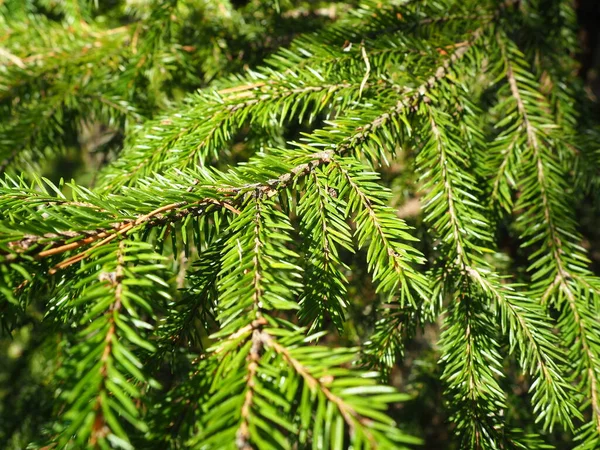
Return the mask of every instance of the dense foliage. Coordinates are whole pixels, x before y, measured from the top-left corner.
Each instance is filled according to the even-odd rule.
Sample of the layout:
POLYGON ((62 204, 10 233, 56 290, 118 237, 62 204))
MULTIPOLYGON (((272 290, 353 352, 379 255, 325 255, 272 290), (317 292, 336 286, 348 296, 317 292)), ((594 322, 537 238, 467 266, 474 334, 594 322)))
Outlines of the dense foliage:
POLYGON ((352 448, 458 448, 475 449, 576 447, 580 450, 600 448, 600 281, 589 258, 590 239, 581 234, 597 217, 599 134, 593 119, 594 107, 576 76, 574 8, 568 0, 366 0, 362 2, 190 0, 0 0, 0 325, 0 447, 5 448, 195 448, 199 449, 352 448))

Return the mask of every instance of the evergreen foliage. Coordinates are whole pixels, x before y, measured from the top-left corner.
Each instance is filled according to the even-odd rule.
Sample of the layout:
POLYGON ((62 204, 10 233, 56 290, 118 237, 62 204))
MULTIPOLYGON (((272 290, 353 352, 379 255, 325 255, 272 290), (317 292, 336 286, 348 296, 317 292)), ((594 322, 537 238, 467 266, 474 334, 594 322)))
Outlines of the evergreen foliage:
POLYGON ((0 214, 0 320, 5 368, 0 370, 0 441, 2 448, 122 448, 272 449, 419 448, 425 436, 413 417, 424 403, 439 401, 429 389, 442 385, 443 404, 437 402, 452 436, 447 448, 486 449, 575 447, 579 450, 600 448, 600 284, 584 242, 580 213, 598 193, 599 136, 588 95, 574 74, 576 41, 573 5, 567 0, 364 0, 359 3, 315 1, 145 0, 6 0, 0 4, 0 214), (412 346, 429 330, 441 330, 424 354, 415 356, 412 346), (400 388, 392 386, 402 363, 412 371, 400 388), (403 215, 398 205, 418 201, 419 214, 403 215))

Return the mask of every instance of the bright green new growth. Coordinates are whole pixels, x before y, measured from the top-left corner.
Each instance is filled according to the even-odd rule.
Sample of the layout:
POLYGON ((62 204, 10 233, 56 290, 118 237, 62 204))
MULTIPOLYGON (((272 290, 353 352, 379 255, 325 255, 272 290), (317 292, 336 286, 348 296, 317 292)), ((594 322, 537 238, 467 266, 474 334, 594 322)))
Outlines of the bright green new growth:
POLYGON ((0 4, 0 28, 8 32, 0 44, 0 166, 4 174, 0 188, 1 322, 6 332, 32 325, 40 340, 53 348, 45 357, 52 368, 49 388, 56 401, 31 445, 37 448, 282 448, 416 448, 420 437, 392 418, 409 396, 386 384, 407 343, 427 323, 443 322, 439 346, 440 379, 455 443, 468 449, 547 448, 543 436, 555 430, 571 431, 580 450, 600 447, 600 279, 591 271, 574 210, 583 195, 597 188, 597 131, 576 113, 585 98, 573 74, 574 16, 569 0, 457 1, 276 2, 208 0, 98 2, 6 1, 0 4), (103 157, 91 164, 96 172, 79 183, 50 182, 48 166, 75 147, 97 156, 76 138, 98 123, 108 128, 103 157), (340 346, 330 337, 344 334, 363 304, 356 283, 373 283, 372 322, 354 348, 340 346), (405 222, 392 205, 399 193, 389 187, 390 167, 400 166, 421 206, 422 220, 405 222), (528 381, 529 424, 513 420, 508 361, 515 361, 528 381), (276 24, 299 16, 316 17, 292 43, 276 24), (500 228, 518 242, 524 259, 506 262, 497 239, 500 228), (250 52, 251 68, 242 68, 243 51, 250 52))

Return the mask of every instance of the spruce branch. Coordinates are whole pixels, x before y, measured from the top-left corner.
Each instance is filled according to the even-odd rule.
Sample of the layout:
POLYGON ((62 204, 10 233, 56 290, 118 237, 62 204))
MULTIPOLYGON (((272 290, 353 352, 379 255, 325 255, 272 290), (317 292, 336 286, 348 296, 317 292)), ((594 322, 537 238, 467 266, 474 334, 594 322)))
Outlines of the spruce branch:
POLYGON ((381 195, 369 194, 377 191, 373 182, 376 178, 355 160, 338 158, 333 161, 333 166, 341 179, 338 183, 340 197, 347 198, 347 215, 352 211, 355 215, 354 221, 357 225, 356 236, 360 247, 366 246, 368 241, 367 256, 368 269, 373 272, 373 278, 379 284, 378 289, 392 295, 400 290, 399 304, 403 306, 408 305, 415 307, 421 302, 429 302, 429 282, 413 268, 411 264, 421 264, 425 261, 419 251, 401 242, 417 240, 408 233, 409 228, 403 220, 398 218, 390 208, 384 206, 385 192, 380 189, 381 195), (388 264, 381 264, 387 260, 388 264))
MULTIPOLYGON (((142 228, 157 226, 176 221, 180 221, 189 215, 197 216, 205 213, 213 206, 225 209, 235 214, 241 214, 236 207, 243 202, 248 194, 269 197, 312 172, 316 168, 330 161, 330 152, 311 153, 302 153, 300 158, 307 161, 290 168, 284 166, 288 171, 266 182, 249 182, 229 185, 225 179, 218 185, 214 185, 214 180, 193 173, 188 176, 189 187, 175 193, 182 193, 188 196, 190 200, 166 204, 131 219, 119 219, 101 207, 106 199, 99 197, 89 199, 101 203, 95 205, 90 202, 79 202, 41 196, 38 201, 39 208, 29 220, 35 219, 44 222, 44 214, 57 209, 71 212, 76 217, 91 208, 98 216, 98 221, 109 222, 110 227, 85 227, 80 234, 70 230, 54 230, 43 235, 33 235, 27 234, 20 239, 9 241, 5 249, 4 261, 12 261, 25 252, 31 253, 38 247, 44 245, 44 250, 33 254, 35 259, 41 259, 57 255, 92 244, 88 249, 62 261, 50 270, 51 274, 86 258, 91 251, 112 241, 120 236, 132 234, 142 228), (208 197, 196 199, 201 194, 211 194, 218 198, 208 197), (72 242, 62 243, 65 238, 72 242), (200 179, 205 179, 201 184, 200 179)), ((30 201, 32 197, 25 197, 20 190, 7 187, 1 198, 11 203, 26 198, 30 201)), ((113 195, 109 197, 112 202, 119 203, 119 198, 113 195)), ((25 207, 24 211, 27 215, 31 214, 30 209, 25 207)), ((126 201, 128 196, 123 195, 121 200, 126 201)))
POLYGON ((241 423, 236 434, 236 444, 239 450, 251 450, 252 447, 250 443, 249 418, 251 408, 254 394, 255 379, 257 374, 258 364, 263 343, 261 333, 257 328, 252 333, 252 345, 247 357, 248 364, 247 369, 246 392, 243 404, 241 410, 241 423))
MULTIPOLYGON (((235 85, 196 97, 186 113, 160 119, 139 133, 148 129, 146 136, 142 135, 106 174, 104 187, 109 190, 134 182, 150 170, 160 169, 156 161, 165 166, 182 168, 197 161, 201 166, 209 155, 219 158, 217 152, 231 137, 233 129, 238 128, 249 118, 251 124, 256 122, 264 127, 271 116, 263 116, 269 105, 277 104, 281 111, 276 120, 281 124, 296 117, 300 122, 311 104, 309 122, 320 112, 336 105, 330 102, 334 99, 343 99, 339 107, 344 109, 359 99, 364 89, 371 86, 375 93, 386 90, 386 82, 382 79, 370 86, 365 82, 365 72, 352 70, 348 74, 357 80, 351 83, 346 81, 343 73, 326 73, 318 68, 306 67, 296 64, 290 67, 287 61, 283 62, 286 71, 282 74, 274 71, 282 66, 281 58, 274 64, 274 68, 252 73, 235 85), (157 140, 163 141, 161 145, 155 146, 157 140), (359 86, 358 97, 353 96, 359 86), (170 158, 166 157, 167 152, 174 155, 170 158)), ((352 136, 339 144, 338 153, 344 153, 365 141, 369 135, 409 108, 440 80, 444 78, 453 64, 464 56, 472 45, 482 36, 485 28, 481 27, 469 34, 468 39, 460 43, 450 55, 414 93, 397 102, 390 111, 377 117, 370 123, 358 128, 352 136)), ((313 61, 313 56, 307 57, 303 56, 302 60, 313 61)), ((405 44, 398 49, 399 54, 405 50, 405 44)), ((365 59, 361 53, 354 58, 365 59)))
MULTIPOLYGON (((271 336, 265 333, 260 336, 267 346, 271 347, 280 355, 285 359, 302 378, 311 390, 320 390, 327 399, 335 405, 349 428, 352 435, 356 434, 356 423, 360 424, 365 429, 365 433, 371 447, 377 447, 377 441, 368 428, 373 424, 371 420, 365 417, 360 416, 352 406, 348 404, 341 398, 332 393, 322 382, 311 375, 308 369, 299 361, 292 356, 288 350, 273 340, 271 336)), ((326 380, 330 383, 333 380, 326 380)))
MULTIPOLYGON (((382 140, 386 140, 385 130, 389 127, 390 121, 398 131, 403 128, 398 121, 405 121, 407 113, 417 108, 419 104, 427 98, 427 94, 450 73, 451 66, 465 56, 470 48, 480 39, 484 32, 484 28, 478 28, 470 34, 469 38, 465 43, 444 59, 442 64, 436 67, 425 81, 412 91, 405 94, 385 113, 377 115, 366 123, 354 128, 351 134, 341 139, 333 132, 340 133, 336 128, 347 128, 342 120, 334 121, 331 134, 326 130, 313 138, 317 137, 317 142, 322 142, 327 138, 333 139, 336 144, 336 153, 343 155, 353 150, 358 152, 362 145, 373 139, 375 144, 380 144, 382 140), (381 138, 377 134, 381 129, 384 133, 381 138)), ((371 153, 369 146, 363 149, 376 160, 381 160, 382 145, 375 155, 371 153)))
MULTIPOLYGON (((80 234, 70 231, 59 231, 38 236, 32 235, 27 235, 20 240, 9 242, 9 248, 13 253, 4 254, 6 262, 15 260, 16 256, 48 242, 55 242, 49 246, 44 244, 45 250, 33 254, 34 259, 41 259, 57 255, 92 244, 88 249, 64 260, 49 270, 50 275, 86 258, 95 248, 105 245, 117 238, 135 231, 141 227, 154 226, 169 221, 180 220, 188 214, 201 214, 210 205, 215 205, 229 210, 237 214, 241 213, 228 203, 209 198, 190 203, 184 202, 168 204, 155 209, 134 219, 126 220, 116 224, 109 229, 103 228, 86 230, 80 234), (180 210, 172 215, 165 218, 164 214, 176 210, 180 210), (65 238, 74 242, 62 243, 65 238)), ((88 204, 82 207, 89 208, 88 204)))
POLYGON ((302 323, 310 324, 310 329, 315 331, 323 326, 325 320, 329 318, 340 332, 344 329, 345 310, 349 307, 345 298, 347 290, 347 280, 342 271, 348 267, 340 259, 338 247, 353 251, 350 229, 346 222, 345 204, 338 196, 337 186, 332 181, 326 168, 313 171, 306 181, 304 194, 301 198, 298 207, 298 214, 301 218, 301 233, 307 242, 306 249, 305 289, 299 300, 300 308, 299 317, 302 323), (319 206, 315 212, 315 203, 319 206))
POLYGON ((600 430, 598 418, 598 348, 589 339, 597 325, 587 318, 594 316, 594 304, 581 299, 581 293, 586 291, 588 287, 577 284, 584 278, 590 275, 585 254, 579 243, 580 238, 571 217, 572 209, 567 199, 570 195, 565 183, 564 171, 552 150, 555 146, 553 135, 554 122, 549 107, 542 96, 533 90, 537 85, 514 45, 506 36, 497 35, 505 70, 505 74, 521 125, 512 128, 512 132, 524 134, 523 157, 528 162, 519 172, 519 186, 522 192, 516 207, 527 211, 520 218, 520 224, 523 228, 524 247, 535 245, 539 247, 530 256, 534 295, 542 301, 559 308, 561 312, 560 323, 567 346, 571 347, 570 356, 577 365, 585 367, 582 383, 586 384, 592 403, 592 421, 595 425, 596 435, 600 430), (544 224, 535 230, 528 227, 535 222, 544 224), (579 343, 578 351, 572 348, 575 342, 579 343))
POLYGON ((490 319, 486 316, 481 300, 468 291, 468 287, 463 285, 463 291, 455 296, 441 342, 443 353, 441 360, 446 365, 442 377, 448 384, 447 394, 453 401, 449 402, 454 414, 450 417, 456 424, 462 445, 467 448, 495 448, 497 444, 504 441, 503 421, 501 417, 506 406, 506 396, 500 387, 496 378, 501 375, 501 367, 498 343, 494 341, 493 325, 490 319))
POLYGON ((217 430, 206 421, 208 428, 189 442, 195 449, 201 441, 210 448, 220 445, 232 436, 238 449, 258 443, 275 442, 283 446, 294 443, 305 444, 325 439, 335 448, 345 445, 347 428, 350 442, 358 448, 405 448, 406 444, 419 442, 393 429, 393 421, 379 412, 382 406, 392 401, 403 401, 405 396, 395 393, 393 389, 378 385, 367 374, 342 368, 354 358, 353 349, 339 349, 332 353, 324 347, 304 347, 300 331, 270 318, 264 318, 246 325, 214 349, 215 355, 224 361, 230 361, 228 353, 240 349, 246 356, 244 389, 240 391, 239 418, 230 422, 236 432, 232 435, 219 432, 220 441, 205 438, 209 432, 213 433, 217 430), (333 416, 335 432, 331 433, 323 427, 326 409, 333 416), (266 422, 274 425, 272 435, 263 434, 266 422), (296 394, 288 390, 292 387, 300 391, 296 394), (264 402, 267 392, 271 402, 264 402), (371 399, 373 403, 365 404, 364 399, 371 399), (269 382, 271 377, 276 377, 277 382, 269 382), (285 436, 283 430, 290 431, 285 436))
POLYGON ((106 425, 106 420, 102 411, 103 401, 107 400, 106 396, 102 392, 105 388, 108 371, 108 361, 111 354, 116 331, 115 316, 119 314, 122 306, 122 288, 124 247, 124 240, 119 245, 119 249, 117 255, 117 263, 115 272, 106 276, 114 289, 114 302, 109 308, 109 313, 112 317, 109 318, 109 327, 105 339, 106 344, 100 359, 101 363, 100 373, 102 378, 102 390, 96 399, 96 405, 94 406, 95 418, 94 417, 89 443, 93 446, 97 445, 99 441, 105 438, 109 429, 106 425))
MULTIPOLYGON (((542 328, 538 324, 547 321, 544 311, 529 299, 508 286, 502 284, 499 276, 492 271, 482 257, 485 252, 491 253, 492 239, 489 233, 490 225, 477 198, 479 194, 476 180, 464 167, 473 156, 463 149, 469 146, 459 143, 452 120, 440 110, 438 105, 424 104, 424 121, 429 123, 428 133, 430 137, 417 159, 426 192, 424 208, 427 214, 425 219, 440 237, 442 245, 449 247, 447 251, 450 269, 445 283, 454 295, 465 289, 473 293, 480 292, 468 304, 488 299, 495 303, 499 311, 503 330, 508 333, 511 350, 518 346, 522 369, 540 380, 533 384, 533 401, 538 410, 550 403, 551 407, 541 411, 538 420, 544 420, 545 426, 551 427, 557 422, 572 427, 572 417, 579 415, 569 396, 571 389, 555 362, 563 360, 555 349, 556 341, 549 327, 542 328), (531 334, 539 332, 539 337, 531 334)), ((474 308, 483 308, 480 304, 474 308)), ((467 115, 462 120, 469 120, 467 115)))
POLYGON ((149 261, 161 261, 161 257, 152 253, 148 245, 121 240, 119 244, 115 244, 96 252, 95 256, 108 262, 99 268, 94 262, 78 271, 85 277, 71 292, 90 286, 79 298, 72 298, 60 308, 82 308, 83 315, 77 321, 81 329, 66 362, 65 375, 81 375, 74 386, 67 385, 60 399, 69 406, 62 416, 64 421, 54 440, 59 445, 117 445, 129 447, 129 436, 116 416, 124 416, 131 425, 144 433, 147 429, 134 402, 141 398, 141 383, 157 386, 140 369, 142 365, 133 349, 141 349, 146 352, 154 352, 154 346, 145 339, 143 329, 153 328, 140 317, 139 311, 150 308, 148 312, 153 313, 149 302, 130 290, 134 285, 146 291, 158 277, 151 272, 159 272, 164 266, 149 261), (125 267, 133 255, 146 255, 150 271, 125 267), (93 361, 93 370, 87 370, 83 375, 80 360, 93 361), (145 273, 144 279, 135 280, 135 273, 145 273))
POLYGON ((449 432, 464 449, 546 448, 538 430, 565 446, 574 427, 577 450, 600 447, 600 323, 600 281, 586 252, 594 256, 595 235, 581 237, 594 218, 588 204, 596 188, 597 132, 581 85, 574 80, 575 15, 568 2, 367 0, 337 8, 334 19, 322 14, 333 2, 319 0, 310 4, 316 13, 304 13, 304 0, 269 1, 115 0, 110 3, 0 0, 0 62, 0 171, 5 171, 0 187, 0 326, 12 337, 0 376, 0 415, 8 398, 11 410, 0 426, 0 442, 19 447, 102 448, 164 447, 202 449, 370 448, 401 449, 420 444, 403 429, 425 437, 427 446, 436 448, 449 432), (397 384, 414 398, 381 383, 397 384))

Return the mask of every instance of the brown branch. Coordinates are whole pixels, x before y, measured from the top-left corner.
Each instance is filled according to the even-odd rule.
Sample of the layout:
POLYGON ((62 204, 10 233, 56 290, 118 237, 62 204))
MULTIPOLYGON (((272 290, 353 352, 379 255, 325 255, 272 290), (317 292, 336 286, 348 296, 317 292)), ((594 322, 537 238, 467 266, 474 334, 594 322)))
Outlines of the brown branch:
MULTIPOLYGON (((94 240, 104 238, 86 250, 63 261, 50 269, 48 273, 51 275, 55 273, 59 270, 65 268, 86 258, 94 249, 103 245, 139 226, 149 221, 153 218, 161 214, 186 205, 185 201, 160 207, 147 214, 142 216, 115 229, 112 234, 107 236, 101 233, 94 237, 94 240)), ((212 199, 204 199, 199 202, 195 202, 192 206, 197 206, 213 204, 224 207, 225 203, 212 199)), ((51 254, 61 253, 71 249, 68 244, 57 249, 50 250, 51 254)), ((45 252, 39 252, 38 257, 50 256, 45 252)), ((240 213, 236 209, 229 205, 229 209, 240 213)), ((85 243, 78 246, 84 245, 85 243)))
MULTIPOLYGON (((143 225, 153 225, 167 220, 176 221, 190 214, 204 213, 203 206, 215 205, 226 209, 236 214, 240 214, 239 210, 234 206, 243 203, 245 197, 239 194, 251 193, 256 197, 272 195, 281 189, 286 187, 295 180, 312 172, 316 167, 330 162, 331 152, 322 152, 311 155, 315 159, 294 167, 289 172, 265 183, 254 183, 233 187, 203 186, 205 188, 210 188, 230 199, 229 201, 206 198, 192 203, 180 202, 162 206, 133 220, 122 222, 109 230, 101 229, 83 232, 79 235, 82 239, 73 242, 52 247, 38 253, 33 257, 40 259, 64 253, 71 250, 75 250, 90 244, 96 243, 89 248, 61 262, 49 270, 48 274, 54 274, 59 270, 65 268, 86 258, 93 249, 108 243, 119 236, 122 236, 143 225), (163 214, 185 206, 185 210, 167 217, 162 217, 163 214)), ((18 256, 40 240, 47 239, 50 235, 38 236, 29 235, 8 245, 17 250, 15 254, 4 254, 4 262, 14 261, 18 256)), ((68 232, 63 232, 72 238, 77 237, 68 232)), ((188 191, 194 190, 192 185, 188 191)))
POLYGON ((214 350, 213 355, 223 351, 225 342, 234 340, 252 333, 252 344, 250 352, 247 358, 248 363, 247 389, 242 408, 242 421, 236 435, 236 443, 239 449, 248 450, 253 449, 250 445, 249 426, 248 420, 254 394, 254 380, 258 367, 258 363, 263 347, 270 347, 286 361, 300 376, 311 390, 318 388, 328 400, 335 404, 350 429, 354 430, 357 422, 363 426, 370 442, 375 446, 375 439, 369 429, 373 424, 372 420, 359 414, 353 407, 349 405, 341 398, 333 393, 326 385, 332 381, 332 375, 324 376, 319 379, 315 378, 305 366, 291 355, 288 350, 280 344, 262 328, 269 323, 265 318, 260 317, 228 337, 226 341, 214 350))
POLYGON ((256 197, 265 196, 269 196, 276 193, 279 189, 287 187, 295 180, 305 176, 312 172, 317 167, 330 163, 333 151, 325 151, 310 155, 313 159, 307 163, 300 164, 291 169, 290 172, 284 174, 274 179, 269 180, 265 183, 252 183, 234 187, 226 187, 210 186, 220 193, 230 196, 235 196, 247 192, 252 192, 256 197))
POLYGON ((62 262, 48 272, 52 274, 59 270, 87 257, 91 250, 107 243, 119 236, 121 236, 142 225, 154 225, 170 220, 175 221, 180 220, 190 214, 196 214, 204 212, 204 207, 211 205, 220 206, 237 214, 241 212, 228 202, 207 198, 199 201, 191 203, 182 202, 165 205, 135 219, 118 223, 111 229, 104 229, 88 230, 79 232, 65 231, 44 234, 40 236, 28 235, 17 241, 9 242, 9 247, 13 248, 16 253, 3 254, 4 262, 10 262, 15 260, 32 246, 46 239, 59 238, 82 238, 73 242, 61 245, 59 240, 53 246, 35 254, 34 258, 38 260, 57 255, 95 243, 97 243, 85 251, 62 262), (186 210, 179 213, 173 214, 169 217, 164 217, 162 214, 184 206, 188 206, 186 210))
POLYGON ((246 359, 248 363, 247 367, 248 373, 246 379, 246 391, 244 400, 241 411, 241 422, 236 434, 236 446, 241 450, 252 450, 250 431, 250 418, 254 395, 255 383, 255 379, 258 369, 258 364, 263 348, 263 342, 260 329, 266 321, 261 315, 260 304, 263 289, 261 285, 261 268, 259 258, 260 249, 263 245, 259 237, 261 217, 260 202, 256 199, 256 211, 254 219, 254 255, 252 261, 254 266, 253 283, 253 303, 256 319, 249 325, 252 329, 252 342, 249 354, 246 359))

